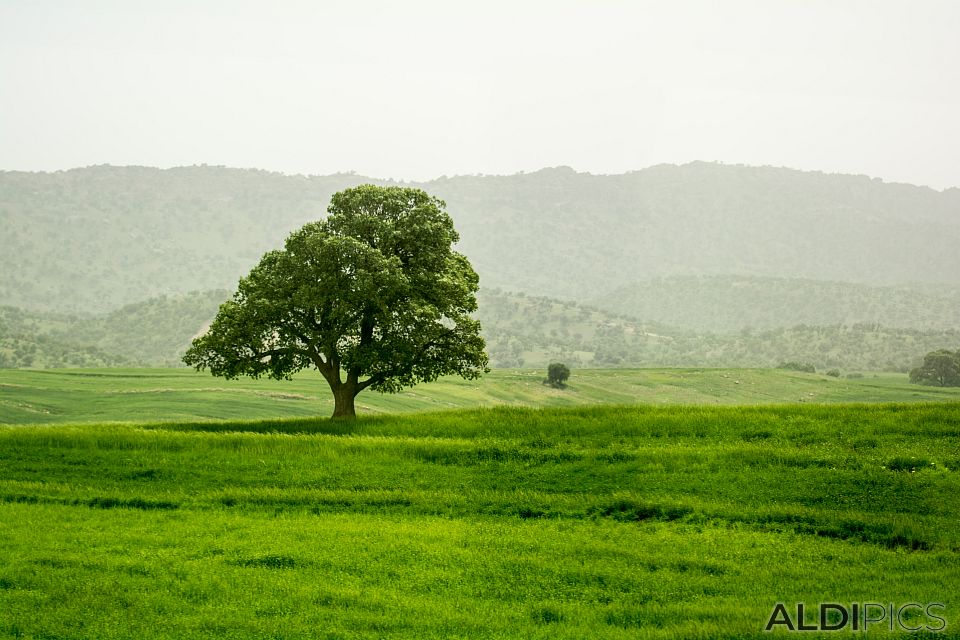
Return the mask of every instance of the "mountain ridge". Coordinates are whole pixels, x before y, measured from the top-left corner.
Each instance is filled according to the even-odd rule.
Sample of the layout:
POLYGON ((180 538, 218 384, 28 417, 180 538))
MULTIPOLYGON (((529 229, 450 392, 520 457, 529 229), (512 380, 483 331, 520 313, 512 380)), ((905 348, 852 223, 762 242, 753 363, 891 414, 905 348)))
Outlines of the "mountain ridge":
POLYGON ((109 163, 94 164, 63 169, 46 170, 0 169, 0 174, 51 175, 102 169, 165 171, 204 169, 250 172, 280 177, 305 179, 320 178, 356 178, 373 183, 404 185, 427 185, 437 182, 467 178, 505 178, 557 171, 593 177, 605 177, 628 176, 657 169, 674 169, 700 165, 787 172, 827 177, 843 177, 861 179, 886 185, 909 187, 942 193, 960 190, 960 185, 940 188, 865 174, 839 171, 827 171, 815 169, 804 169, 782 165, 755 165, 715 161, 694 160, 680 163, 658 163, 639 168, 613 173, 594 172, 587 170, 580 170, 565 164, 542 167, 534 170, 523 170, 513 173, 471 173, 444 175, 424 180, 370 176, 353 170, 341 171, 329 174, 294 172, 254 167, 246 167, 204 163, 163 167, 137 164, 118 165, 109 163))
POLYGON ((484 286, 583 301, 651 277, 710 276, 785 277, 860 283, 872 286, 960 284, 960 188, 941 191, 860 176, 699 162, 682 165, 659 165, 627 174, 593 175, 562 167, 506 176, 441 177, 427 183, 396 183, 345 173, 322 176, 292 176, 264 170, 200 166, 171 168, 97 166, 54 173, 0 172, 0 293, 0 303, 39 311, 103 312, 152 296, 231 287, 268 251, 281 245, 286 235, 308 221, 322 217, 333 192, 364 182, 418 186, 445 200, 461 238, 459 246, 475 266, 484 286))
POLYGON ((821 326, 875 323, 891 327, 918 329, 939 329, 960 327, 960 286, 930 288, 939 290, 925 291, 923 286, 873 286, 852 283, 794 278, 773 278, 711 275, 707 276, 670 276, 627 284, 588 301, 592 305, 612 312, 661 323, 679 330, 730 332, 746 329, 768 329, 801 325, 821 326))

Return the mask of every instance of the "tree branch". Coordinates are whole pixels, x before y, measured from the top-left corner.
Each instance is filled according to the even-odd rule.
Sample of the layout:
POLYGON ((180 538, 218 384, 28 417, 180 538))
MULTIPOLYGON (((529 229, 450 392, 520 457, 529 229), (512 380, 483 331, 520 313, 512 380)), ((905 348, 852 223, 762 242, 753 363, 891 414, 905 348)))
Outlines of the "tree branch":
POLYGON ((335 383, 339 384, 338 376, 334 376, 334 370, 329 360, 324 360, 320 352, 315 349, 308 350, 307 355, 331 386, 334 387, 335 383))
POLYGON ((263 358, 283 355, 284 351, 283 349, 273 349, 265 351, 260 352, 256 352, 251 356, 255 360, 262 360, 263 358))
MULTIPOLYGON (((450 345, 449 341, 438 338, 427 342, 421 346, 416 357, 409 362, 404 368, 404 371, 391 373, 387 372, 382 372, 374 375, 362 382, 358 382, 359 370, 351 370, 350 375, 356 383, 356 393, 385 380, 393 375, 398 375, 406 372, 418 364, 423 355, 432 347, 450 345)), ((446 335, 441 337, 447 339, 455 337, 455 333, 451 330, 448 330, 446 335)))
POLYGON ((356 382, 356 394, 363 390, 376 383, 385 380, 387 376, 383 374, 375 374, 366 380, 362 382, 356 382))

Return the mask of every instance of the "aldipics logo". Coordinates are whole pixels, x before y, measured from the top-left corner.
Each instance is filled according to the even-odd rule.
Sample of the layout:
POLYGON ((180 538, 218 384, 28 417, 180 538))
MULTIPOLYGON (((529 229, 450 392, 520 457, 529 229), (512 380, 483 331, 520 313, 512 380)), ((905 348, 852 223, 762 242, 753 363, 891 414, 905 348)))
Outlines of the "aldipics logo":
POLYGON ((785 603, 777 603, 773 610, 765 627, 765 631, 772 631, 779 628, 791 631, 834 631, 845 630, 865 632, 882 625, 891 631, 925 632, 938 632, 946 629, 947 621, 943 616, 946 606, 942 603, 908 603, 904 604, 856 603, 849 604, 831 603, 820 603, 814 613, 805 609, 804 603, 797 603, 792 611, 785 603))

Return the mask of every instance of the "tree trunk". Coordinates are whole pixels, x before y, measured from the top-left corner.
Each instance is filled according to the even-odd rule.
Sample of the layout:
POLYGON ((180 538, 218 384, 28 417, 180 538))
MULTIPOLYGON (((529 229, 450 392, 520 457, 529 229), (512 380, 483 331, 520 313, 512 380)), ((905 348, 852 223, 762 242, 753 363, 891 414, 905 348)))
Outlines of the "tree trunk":
POLYGON ((335 406, 332 418, 337 419, 352 419, 356 417, 355 406, 355 397, 356 393, 353 385, 342 383, 332 388, 335 401, 335 406))

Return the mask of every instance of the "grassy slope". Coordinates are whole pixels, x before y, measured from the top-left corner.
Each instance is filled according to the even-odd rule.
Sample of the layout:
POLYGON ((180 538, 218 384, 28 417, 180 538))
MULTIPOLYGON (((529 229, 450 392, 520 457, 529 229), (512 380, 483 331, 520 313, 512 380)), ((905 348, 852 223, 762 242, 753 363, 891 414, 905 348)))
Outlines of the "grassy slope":
MULTIPOLYGON (((879 374, 851 380, 777 370, 725 369, 646 369, 638 370, 574 370, 568 389, 561 391, 542 385, 543 370, 495 370, 477 382, 448 378, 388 396, 368 391, 357 397, 360 413, 401 412, 476 407, 503 404, 534 406, 566 406, 619 403, 682 404, 742 404, 925 401, 960 400, 960 390, 911 385, 904 374, 879 374)), ((325 382, 318 374, 305 372, 288 381, 242 379, 229 381, 184 369, 93 369, 89 370, 0 370, 0 423, 44 423, 98 421, 134 421, 236 419, 327 415, 332 412, 332 400, 325 382)))
POLYGON ((947 620, 954 626, 960 582, 960 404, 761 407, 587 407, 563 410, 495 409, 364 418, 352 424, 312 420, 178 424, 0 427, 0 635, 17 637, 300 638, 316 637, 717 638, 767 637, 761 630, 776 602, 945 602, 947 620))

